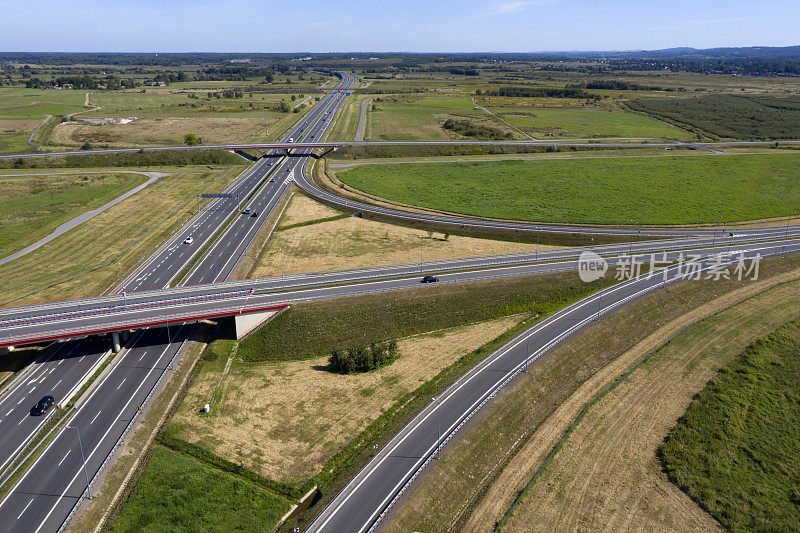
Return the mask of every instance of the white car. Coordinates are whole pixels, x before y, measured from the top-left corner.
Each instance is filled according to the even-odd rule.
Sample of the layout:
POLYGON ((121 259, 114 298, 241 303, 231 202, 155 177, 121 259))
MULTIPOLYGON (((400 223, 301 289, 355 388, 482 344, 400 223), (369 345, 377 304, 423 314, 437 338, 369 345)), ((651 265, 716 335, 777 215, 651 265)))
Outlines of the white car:
POLYGON ((191 245, 193 242, 193 237, 189 236, 184 240, 184 244, 191 245))

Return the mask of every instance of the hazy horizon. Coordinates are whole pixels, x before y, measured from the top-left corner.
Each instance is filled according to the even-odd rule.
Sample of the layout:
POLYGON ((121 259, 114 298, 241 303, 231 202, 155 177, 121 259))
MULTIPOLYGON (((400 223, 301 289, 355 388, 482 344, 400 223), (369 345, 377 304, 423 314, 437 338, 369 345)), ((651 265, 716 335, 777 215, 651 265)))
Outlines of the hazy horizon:
POLYGON ((334 3, 312 0, 301 5, 283 0, 235 0, 221 4, 207 0, 162 2, 155 0, 78 0, 66 4, 35 0, 22 4, 3 1, 5 22, 0 38, 0 49, 7 51, 36 52, 181 53, 378 53, 534 53, 588 51, 608 52, 652 50, 680 47, 704 48, 765 46, 770 48, 797 45, 796 21, 800 20, 800 3, 784 0, 769 0, 756 5, 742 0, 694 2, 677 0, 665 7, 627 0, 609 0, 601 3, 584 0, 463 0, 409 0, 398 4, 348 0, 334 3))

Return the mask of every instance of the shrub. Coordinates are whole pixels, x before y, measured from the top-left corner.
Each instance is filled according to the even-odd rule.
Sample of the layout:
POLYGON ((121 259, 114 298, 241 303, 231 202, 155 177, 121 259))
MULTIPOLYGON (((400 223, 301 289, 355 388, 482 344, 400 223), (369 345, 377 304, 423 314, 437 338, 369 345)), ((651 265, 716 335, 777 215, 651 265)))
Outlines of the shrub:
POLYGON ((363 344, 354 346, 347 349, 334 349, 329 356, 329 367, 332 372, 347 374, 368 372, 389 364, 397 357, 397 342, 393 340, 386 342, 374 342, 368 345, 363 344))

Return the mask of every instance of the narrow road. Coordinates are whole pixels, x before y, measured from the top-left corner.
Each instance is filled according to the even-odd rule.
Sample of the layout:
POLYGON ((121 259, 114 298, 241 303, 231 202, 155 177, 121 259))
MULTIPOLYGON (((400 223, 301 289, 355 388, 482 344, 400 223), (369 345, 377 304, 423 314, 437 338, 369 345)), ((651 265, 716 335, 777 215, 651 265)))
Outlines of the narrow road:
POLYGON ((363 101, 361 105, 361 110, 355 138, 356 141, 363 141, 363 137, 366 117, 366 106, 377 97, 371 97, 363 101))

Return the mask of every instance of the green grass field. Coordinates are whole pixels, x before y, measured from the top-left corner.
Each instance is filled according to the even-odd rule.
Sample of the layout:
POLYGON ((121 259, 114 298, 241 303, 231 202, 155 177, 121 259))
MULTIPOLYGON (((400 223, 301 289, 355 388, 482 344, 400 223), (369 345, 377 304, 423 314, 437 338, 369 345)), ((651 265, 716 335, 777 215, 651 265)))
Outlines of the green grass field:
POLYGON ((444 140, 454 137, 441 127, 445 119, 453 116, 482 123, 506 130, 510 129, 480 109, 473 109, 474 105, 469 98, 445 97, 390 97, 381 97, 382 101, 373 101, 375 111, 369 104, 365 132, 365 139, 372 140, 444 140))
POLYGON ((192 458, 181 455, 163 446, 157 445, 143 474, 124 506, 117 521, 112 528, 113 532, 142 531, 271 531, 290 506, 289 501, 245 480, 204 464, 192 458))
POLYGON ((800 206, 800 185, 796 178, 800 169, 800 155, 790 154, 738 155, 663 157, 641 157, 544 161, 524 161, 364 165, 336 173, 348 185, 371 194, 412 205, 416 202, 415 187, 418 191, 421 206, 478 216, 483 216, 484 200, 488 217, 559 223, 564 206, 564 222, 611 224, 641 224, 644 215, 646 224, 680 224, 729 222, 788 216, 800 206))
POLYGON ((670 478, 727 528, 734 531, 795 531, 800 521, 800 388, 800 321, 793 321, 751 345, 737 360, 720 370, 719 374, 694 400, 661 449, 664 466, 670 478))
POLYGON ((584 138, 625 137, 653 137, 690 138, 691 134, 672 125, 647 117, 609 107, 538 108, 489 108, 494 112, 510 123, 536 138, 584 138))
POLYGON ((22 87, 1 87, 0 92, 0 118, 16 119, 43 118, 49 114, 57 115, 76 112, 84 110, 83 104, 85 95, 84 91, 44 89, 29 89, 22 87))
POLYGON ((23 174, 12 176, 7 172, 0 174, 0 257, 4 257, 47 235, 60 224, 80 214, 100 206, 145 181, 146 177, 141 175, 105 173, 93 174, 54 174, 38 176, 27 176, 23 174))

